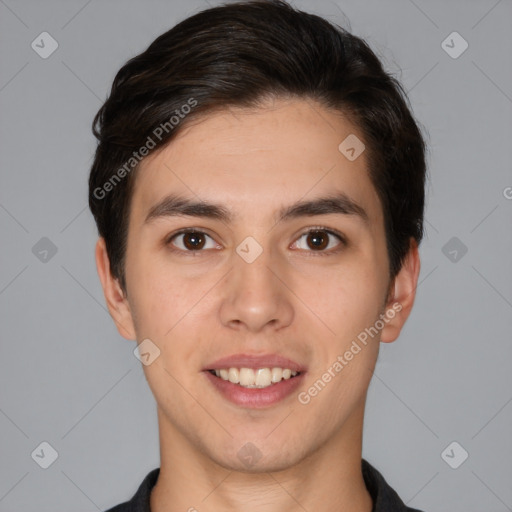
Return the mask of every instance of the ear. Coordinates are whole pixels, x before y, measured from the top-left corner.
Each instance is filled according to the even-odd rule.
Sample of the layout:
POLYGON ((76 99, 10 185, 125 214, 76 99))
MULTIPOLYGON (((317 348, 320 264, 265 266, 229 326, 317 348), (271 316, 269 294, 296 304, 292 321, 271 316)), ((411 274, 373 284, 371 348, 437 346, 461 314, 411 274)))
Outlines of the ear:
POLYGON ((128 301, 119 283, 118 279, 113 277, 111 273, 110 263, 106 247, 104 238, 100 237, 96 245, 95 255, 98 274, 100 279, 109 312, 121 336, 129 340, 135 340, 136 336, 133 319, 128 301))
POLYGON ((391 342, 397 339, 412 309, 414 303, 417 285, 420 269, 420 260, 419 256, 418 245, 415 239, 411 238, 409 250, 404 260, 402 267, 394 279, 391 285, 386 303, 385 314, 385 325, 381 332, 381 341, 385 343, 391 342))

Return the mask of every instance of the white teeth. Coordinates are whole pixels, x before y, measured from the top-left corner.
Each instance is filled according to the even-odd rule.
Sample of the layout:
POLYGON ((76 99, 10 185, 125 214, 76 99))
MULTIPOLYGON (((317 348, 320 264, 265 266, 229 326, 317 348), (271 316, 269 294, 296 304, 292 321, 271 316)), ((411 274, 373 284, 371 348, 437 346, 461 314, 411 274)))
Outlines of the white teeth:
POLYGON ((282 378, 283 370, 280 368, 272 368, 272 382, 274 383, 279 382, 282 378))
POLYGON ((239 378, 239 384, 243 386, 246 386, 251 385, 255 383, 255 374, 253 369, 247 368, 242 368, 240 369, 239 378))
POLYGON ((229 368, 228 373, 228 380, 231 382, 236 384, 239 383, 239 370, 235 368, 229 368))
POLYGON ((261 368, 257 369, 247 368, 235 368, 231 368, 215 369, 214 372, 216 376, 235 384, 248 388, 264 388, 281 381, 282 380, 287 380, 297 375, 298 371, 292 371, 291 369, 274 367, 275 368, 261 368))
POLYGON ((256 373, 255 378, 255 385, 261 387, 265 387, 271 384, 271 373, 270 369, 266 368, 261 368, 263 369, 259 369, 254 373, 256 373))

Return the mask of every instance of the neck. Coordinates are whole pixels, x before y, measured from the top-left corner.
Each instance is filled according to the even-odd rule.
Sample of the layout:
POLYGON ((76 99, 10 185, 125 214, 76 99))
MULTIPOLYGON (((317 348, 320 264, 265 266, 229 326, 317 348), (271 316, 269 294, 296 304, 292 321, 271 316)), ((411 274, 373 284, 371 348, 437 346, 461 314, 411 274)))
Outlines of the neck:
POLYGON ((347 510, 361 512, 372 512, 373 502, 362 477, 361 464, 363 405, 344 424, 340 435, 325 444, 293 466, 281 471, 254 473, 232 471, 220 466, 195 448, 167 421, 160 408, 158 412, 159 419, 161 460, 159 477, 150 497, 151 512, 197 511, 206 512, 222 510, 227 512, 242 510, 249 512, 283 512, 311 510, 318 512, 337 510, 347 510))

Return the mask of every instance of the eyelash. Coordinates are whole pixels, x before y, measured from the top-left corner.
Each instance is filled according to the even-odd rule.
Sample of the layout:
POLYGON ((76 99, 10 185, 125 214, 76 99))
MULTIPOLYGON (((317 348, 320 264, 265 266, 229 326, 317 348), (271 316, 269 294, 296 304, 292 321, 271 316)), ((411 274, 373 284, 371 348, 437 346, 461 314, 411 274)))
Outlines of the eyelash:
MULTIPOLYGON (((333 249, 316 251, 310 250, 301 250, 309 253, 313 253, 309 255, 313 257, 320 256, 327 256, 336 254, 342 250, 347 244, 345 236, 339 232, 322 226, 315 226, 302 233, 296 240, 300 240, 303 236, 310 234, 312 232, 324 232, 337 238, 340 242, 340 246, 333 249)), ((171 242, 180 235, 192 233, 193 234, 202 234, 212 238, 212 237, 203 231, 193 228, 185 228, 167 237, 165 245, 169 247, 172 252, 176 253, 180 253, 187 256, 196 256, 199 252, 204 252, 204 249, 192 251, 172 247, 171 242)))

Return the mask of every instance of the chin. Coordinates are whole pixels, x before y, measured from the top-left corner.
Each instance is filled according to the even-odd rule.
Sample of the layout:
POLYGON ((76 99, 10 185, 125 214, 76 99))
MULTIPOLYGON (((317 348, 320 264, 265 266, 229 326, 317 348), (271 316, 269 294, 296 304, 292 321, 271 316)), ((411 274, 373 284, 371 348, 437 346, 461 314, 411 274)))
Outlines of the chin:
POLYGON ((283 471, 296 465, 302 461, 307 455, 304 444, 297 441, 297 445, 285 442, 284 440, 276 439, 272 442, 263 438, 250 441, 240 441, 232 439, 228 444, 224 446, 220 453, 217 448, 209 453, 209 457, 220 466, 227 470, 253 474, 283 471))
POLYGON ((252 474, 263 474, 272 472, 278 472, 286 470, 296 465, 299 460, 293 460, 296 458, 286 457, 279 454, 274 454, 270 457, 268 456, 263 456, 258 460, 243 462, 239 459, 237 455, 233 457, 223 457, 219 460, 214 461, 226 470, 252 474))

